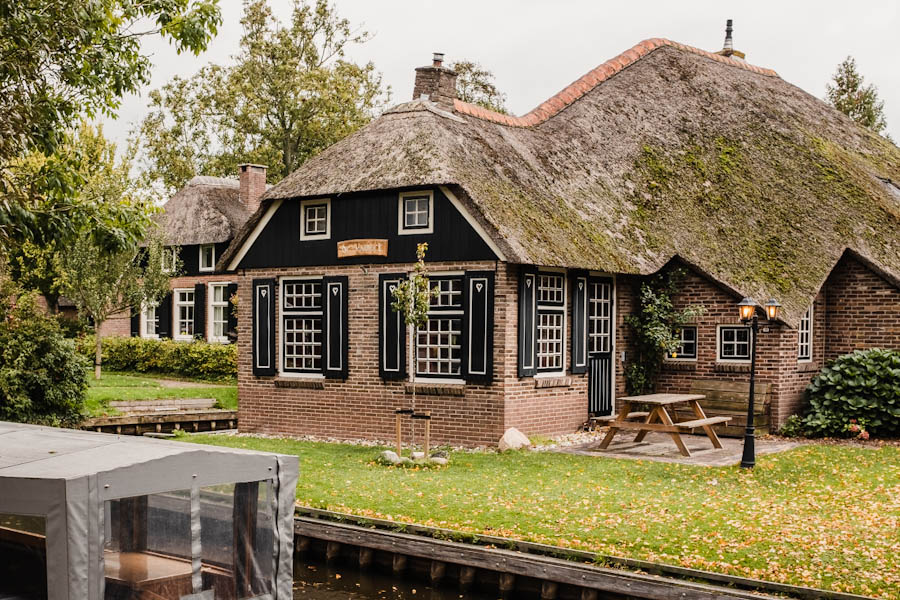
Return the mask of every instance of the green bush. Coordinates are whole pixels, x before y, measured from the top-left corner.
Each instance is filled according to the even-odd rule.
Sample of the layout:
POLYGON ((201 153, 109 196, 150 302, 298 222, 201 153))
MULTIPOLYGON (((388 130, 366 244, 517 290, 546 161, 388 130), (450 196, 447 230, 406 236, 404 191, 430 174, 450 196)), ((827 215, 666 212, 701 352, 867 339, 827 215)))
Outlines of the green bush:
POLYGON ((839 357, 827 366, 815 377, 806 390, 809 410, 804 419, 804 427, 811 435, 844 436, 849 433, 867 439, 869 435, 888 436, 900 434, 900 350, 870 349, 861 350, 839 357))
MULTIPOLYGON (((177 342, 170 339, 148 339, 136 337, 125 337, 112 336, 102 339, 102 366, 110 370, 172 375, 210 380, 227 380, 237 378, 237 347, 233 344, 212 344, 201 341, 185 342, 177 342)), ((94 337, 86 336, 78 340, 79 351, 93 361, 94 351, 94 337)))
POLYGON ((74 340, 66 339, 56 319, 45 314, 37 305, 33 294, 27 294, 18 298, 14 306, 4 303, 0 313, 0 420, 28 422, 55 425, 67 425, 77 423, 80 419, 86 395, 88 361, 76 351, 74 340))

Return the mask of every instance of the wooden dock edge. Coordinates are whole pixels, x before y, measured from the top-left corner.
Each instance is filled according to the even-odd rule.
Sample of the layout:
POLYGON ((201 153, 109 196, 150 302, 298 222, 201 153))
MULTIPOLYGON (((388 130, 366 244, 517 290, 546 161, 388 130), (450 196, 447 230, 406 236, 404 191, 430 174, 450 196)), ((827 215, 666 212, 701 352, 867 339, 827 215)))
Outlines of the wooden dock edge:
POLYGON ((805 600, 872 600, 871 597, 767 581, 659 563, 506 538, 360 516, 298 505, 295 520, 295 535, 408 555, 471 567, 487 569, 636 597, 654 599, 762 598, 789 597, 805 600))

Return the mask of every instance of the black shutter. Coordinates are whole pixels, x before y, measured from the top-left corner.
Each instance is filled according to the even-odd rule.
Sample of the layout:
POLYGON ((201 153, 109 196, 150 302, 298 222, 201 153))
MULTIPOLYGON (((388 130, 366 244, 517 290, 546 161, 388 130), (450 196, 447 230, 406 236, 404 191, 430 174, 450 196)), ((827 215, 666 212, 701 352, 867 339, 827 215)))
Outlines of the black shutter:
POLYGON ((322 350, 323 354, 323 371, 326 377, 346 379, 348 374, 348 276, 343 276, 323 278, 322 288, 324 297, 323 304, 324 317, 323 322, 322 350))
POLYGON ((194 339, 206 339, 206 285, 203 283, 196 283, 194 290, 194 339))
POLYGON ((254 279, 252 291, 252 367, 254 375, 276 375, 276 359, 275 344, 276 330, 275 279, 254 279))
POLYGON ((582 272, 576 272, 572 277, 572 304, 571 321, 572 325, 571 336, 572 341, 571 350, 571 373, 580 374, 587 372, 588 365, 587 354, 587 275, 582 272))
POLYGON ((462 359, 464 378, 471 382, 490 383, 492 378, 493 348, 493 338, 494 272, 466 272, 463 294, 465 317, 463 324, 463 355, 462 359))
POLYGON ((524 267, 520 270, 519 293, 518 358, 518 377, 534 376, 536 372, 536 299, 537 277, 536 269, 529 267, 524 267))
POLYGON ((379 371, 382 379, 389 380, 405 379, 407 373, 406 364, 406 327, 402 316, 391 308, 393 301, 392 290, 405 278, 405 274, 380 274, 379 279, 379 371))
POLYGON ((173 295, 171 290, 161 299, 157 307, 158 326, 157 333, 160 338, 172 338, 172 309, 173 295))
POLYGON ((237 318, 235 312, 235 307, 232 303, 232 299, 237 292, 237 284, 232 283, 227 286, 226 293, 226 297, 228 302, 227 313, 227 319, 226 334, 232 342, 237 334, 237 318))
POLYGON ((132 313, 130 321, 130 333, 132 337, 136 337, 140 336, 140 327, 141 311, 137 310, 132 313))

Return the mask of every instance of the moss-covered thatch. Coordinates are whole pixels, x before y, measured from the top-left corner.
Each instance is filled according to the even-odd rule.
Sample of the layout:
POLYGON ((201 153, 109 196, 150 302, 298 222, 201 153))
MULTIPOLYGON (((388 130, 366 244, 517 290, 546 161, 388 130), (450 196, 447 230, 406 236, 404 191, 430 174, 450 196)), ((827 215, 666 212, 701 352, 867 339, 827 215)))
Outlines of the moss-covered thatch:
POLYGON ((900 192, 891 181, 900 181, 900 149, 771 72, 669 43, 645 45, 614 60, 610 75, 590 88, 579 81, 546 104, 555 108, 524 126, 522 121, 498 119, 458 105, 455 115, 442 114, 424 100, 401 105, 317 156, 270 191, 267 200, 411 186, 446 184, 453 186, 511 262, 645 274, 655 272, 677 254, 733 289, 762 300, 772 296, 783 302, 785 320, 796 323, 843 252, 849 247, 886 274, 900 275, 900 192))
POLYGON ((175 245, 187 245, 218 243, 230 241, 249 218, 251 212, 239 201, 239 181, 230 179, 205 176, 198 176, 193 178, 180 190, 166 202, 159 220, 164 230, 167 243, 175 245))

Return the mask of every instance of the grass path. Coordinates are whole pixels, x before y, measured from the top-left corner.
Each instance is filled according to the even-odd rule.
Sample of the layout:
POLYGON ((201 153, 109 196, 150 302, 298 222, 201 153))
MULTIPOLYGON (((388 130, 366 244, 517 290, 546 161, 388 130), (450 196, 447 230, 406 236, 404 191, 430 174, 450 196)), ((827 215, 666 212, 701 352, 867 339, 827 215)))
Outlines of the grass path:
POLYGON ((95 380, 91 377, 85 405, 86 416, 92 417, 115 414, 117 412, 109 407, 109 402, 119 400, 151 400, 169 398, 214 398, 218 408, 237 409, 237 385, 225 385, 194 381, 180 381, 137 374, 110 372, 104 371, 100 381, 95 380))
POLYGON ((376 466, 373 461, 379 449, 336 444, 226 436, 187 436, 187 441, 257 449, 299 455, 301 472, 296 496, 301 504, 362 515, 491 534, 750 577, 894 599, 900 598, 900 447, 872 449, 814 445, 760 458, 755 470, 748 472, 735 467, 718 468, 578 456, 558 453, 454 453, 448 468, 417 470, 376 466))

